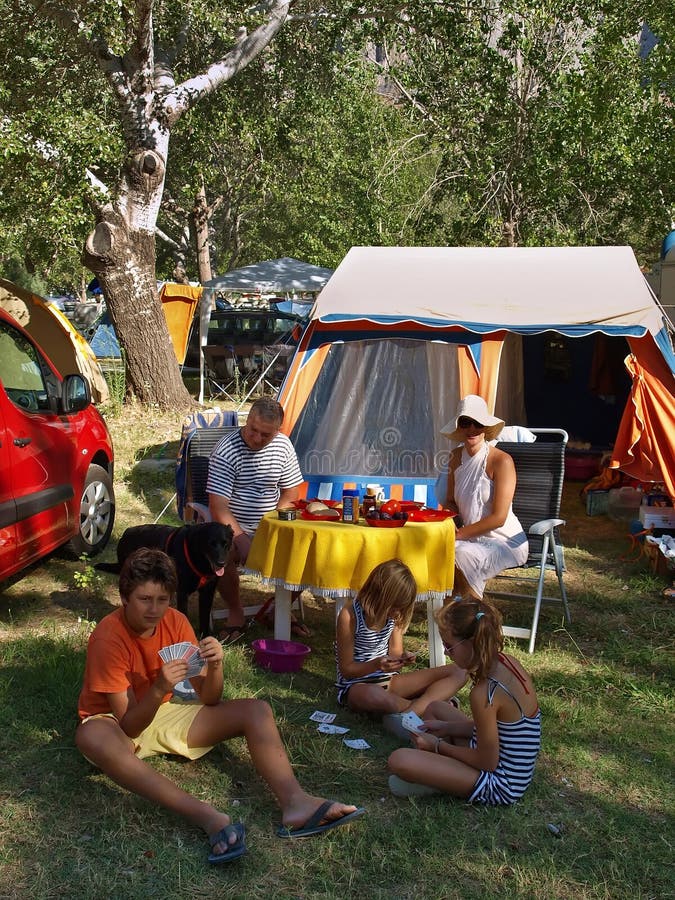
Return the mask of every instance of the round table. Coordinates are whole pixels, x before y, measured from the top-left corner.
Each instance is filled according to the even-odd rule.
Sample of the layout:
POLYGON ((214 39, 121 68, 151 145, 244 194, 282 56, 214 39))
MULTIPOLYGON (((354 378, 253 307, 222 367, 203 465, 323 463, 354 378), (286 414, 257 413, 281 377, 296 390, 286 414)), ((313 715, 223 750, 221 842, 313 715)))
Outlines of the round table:
POLYGON ((265 583, 275 587, 275 638, 290 638, 290 592, 307 589, 318 595, 333 598, 339 601, 356 596, 369 574, 378 564, 393 558, 401 559, 411 570, 419 589, 415 599, 428 602, 430 663, 433 667, 444 663, 443 647, 432 615, 453 588, 455 527, 452 518, 439 522, 422 523, 410 522, 399 528, 370 527, 362 519, 359 524, 299 519, 290 521, 278 519, 277 511, 265 515, 257 528, 247 560, 246 571, 259 575, 265 583))

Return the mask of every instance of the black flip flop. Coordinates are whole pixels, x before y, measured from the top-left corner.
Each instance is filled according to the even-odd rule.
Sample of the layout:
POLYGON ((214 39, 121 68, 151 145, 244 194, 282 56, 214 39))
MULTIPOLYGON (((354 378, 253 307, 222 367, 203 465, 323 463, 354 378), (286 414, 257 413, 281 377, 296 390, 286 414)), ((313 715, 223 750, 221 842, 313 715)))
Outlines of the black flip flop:
POLYGON ((209 843, 212 849, 218 843, 227 843, 233 832, 236 834, 236 841, 228 845, 228 849, 225 853, 217 854, 211 852, 208 857, 208 862, 216 865, 233 861, 243 856, 247 851, 245 843, 245 828, 243 822, 228 825, 209 837, 209 843))

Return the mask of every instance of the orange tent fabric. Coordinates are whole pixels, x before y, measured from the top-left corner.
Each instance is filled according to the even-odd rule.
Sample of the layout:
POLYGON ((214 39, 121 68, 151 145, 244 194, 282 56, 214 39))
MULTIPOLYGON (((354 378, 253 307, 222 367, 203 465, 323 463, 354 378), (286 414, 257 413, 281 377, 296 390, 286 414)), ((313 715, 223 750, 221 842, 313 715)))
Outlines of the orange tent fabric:
POLYGON ((629 344, 633 353, 624 360, 633 382, 629 399, 619 429, 609 468, 618 468, 639 481, 663 482, 670 497, 675 499, 675 399, 673 395, 674 378, 652 337, 648 335, 643 338, 629 338, 629 344))
POLYGON ((183 363, 186 355, 191 326, 197 304, 202 296, 202 286, 193 287, 189 285, 168 283, 163 285, 160 291, 160 297, 176 357, 179 364, 183 363))

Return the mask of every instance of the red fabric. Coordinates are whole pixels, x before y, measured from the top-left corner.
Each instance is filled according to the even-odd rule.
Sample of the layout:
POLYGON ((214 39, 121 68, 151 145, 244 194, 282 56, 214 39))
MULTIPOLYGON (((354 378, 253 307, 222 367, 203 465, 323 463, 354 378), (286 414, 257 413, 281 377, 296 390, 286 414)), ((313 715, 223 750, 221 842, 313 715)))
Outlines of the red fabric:
MULTIPOLYGON (((182 641, 198 644, 195 634, 186 616, 170 607, 150 638, 143 639, 129 629, 124 618, 123 607, 103 618, 89 638, 83 686, 78 703, 78 713, 81 719, 96 714, 112 712, 106 694, 126 692, 130 686, 139 702, 157 677, 163 663, 158 653, 161 648, 182 641)), ((172 696, 170 691, 163 699, 165 703, 172 696)))
POLYGON ((638 339, 630 338, 629 342, 632 352, 625 362, 633 381, 630 396, 620 425, 609 468, 618 468, 640 482, 662 482, 671 498, 675 497, 675 401, 673 394, 675 380, 656 344, 648 337, 638 339))

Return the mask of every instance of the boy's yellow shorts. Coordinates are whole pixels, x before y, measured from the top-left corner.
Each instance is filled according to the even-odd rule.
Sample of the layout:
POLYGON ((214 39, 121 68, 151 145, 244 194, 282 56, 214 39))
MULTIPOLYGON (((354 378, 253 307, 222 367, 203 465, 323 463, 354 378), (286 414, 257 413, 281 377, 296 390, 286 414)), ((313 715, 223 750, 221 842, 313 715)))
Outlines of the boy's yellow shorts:
MULTIPOLYGON (((200 758, 211 750, 213 746, 201 747, 190 747, 187 742, 189 730, 195 718, 203 707, 201 703, 170 700, 160 706, 152 722, 140 735, 132 739, 137 757, 142 759, 161 754, 179 755, 192 760, 200 758)), ((88 717, 82 720, 81 725, 95 718, 115 717, 111 712, 88 717)))

